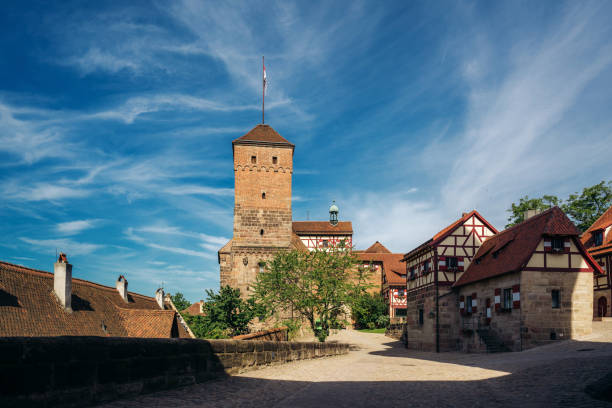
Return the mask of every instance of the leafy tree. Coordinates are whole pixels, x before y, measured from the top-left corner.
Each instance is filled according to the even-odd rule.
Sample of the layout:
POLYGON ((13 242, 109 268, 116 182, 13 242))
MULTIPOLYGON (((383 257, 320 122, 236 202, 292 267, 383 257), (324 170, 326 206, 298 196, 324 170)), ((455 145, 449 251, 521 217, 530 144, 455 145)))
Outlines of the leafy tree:
POLYGON ((577 193, 571 194, 562 207, 563 211, 572 219, 579 230, 584 231, 588 229, 612 204, 612 180, 607 183, 603 181, 595 185, 584 188, 581 194, 577 193))
POLYGON ((388 307, 383 297, 379 294, 373 294, 365 293, 359 296, 352 309, 352 316, 355 321, 357 328, 376 328, 385 327, 388 325, 389 319, 387 315, 388 307))
POLYGON ((512 203, 511 208, 506 210, 512 214, 508 218, 508 224, 504 227, 507 228, 516 225, 524 221, 524 214, 526 211, 531 209, 544 210, 560 204, 560 200, 556 196, 550 195, 545 195, 540 198, 534 198, 530 199, 527 195, 521 198, 518 204, 512 203))
POLYGON ((172 302, 173 302, 178 311, 182 311, 189 307, 191 304, 184 296, 181 292, 177 292, 175 295, 171 295, 172 302))
POLYGON ((291 309, 307 320, 319 341, 323 342, 329 334, 329 329, 340 324, 340 315, 345 311, 345 307, 354 305, 356 300, 367 288, 367 271, 357 267, 357 260, 343 244, 325 250, 317 250, 310 252, 295 251, 280 252, 270 261, 266 263, 265 270, 257 275, 254 298, 260 304, 265 306, 267 310, 283 310, 291 309))
POLYGON ((248 333, 248 325, 254 317, 264 314, 262 308, 251 299, 247 301, 241 298, 239 289, 234 289, 226 285, 217 293, 211 290, 206 290, 207 297, 203 307, 203 316, 198 315, 194 316, 184 313, 183 316, 197 338, 225 338, 242 334, 248 333))

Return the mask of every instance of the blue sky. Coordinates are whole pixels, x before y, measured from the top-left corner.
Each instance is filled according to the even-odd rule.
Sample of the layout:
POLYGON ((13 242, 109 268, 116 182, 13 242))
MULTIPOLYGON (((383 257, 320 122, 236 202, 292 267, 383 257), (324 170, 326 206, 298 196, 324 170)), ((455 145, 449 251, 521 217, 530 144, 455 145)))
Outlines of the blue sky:
POLYGON ((82 2, 14 2, 5 3, 0 18, 0 223, 0 259, 50 271, 57 249, 67 252, 76 276, 112 286, 119 273, 127 276, 131 290, 150 295, 163 282, 167 292, 183 291, 192 302, 203 297, 205 288, 218 288, 217 250, 232 236, 233 182, 231 142, 261 121, 261 55, 265 55, 270 86, 266 102, 266 121, 295 145, 293 219, 326 219, 330 200, 338 201, 341 219, 352 220, 358 249, 379 240, 394 251, 406 252, 467 211, 476 208, 497 227, 505 225, 507 207, 523 195, 568 194, 612 175, 612 41, 612 2, 467 2, 363 2, 207 2, 203 1, 135 2, 96 2, 85 7, 82 2))

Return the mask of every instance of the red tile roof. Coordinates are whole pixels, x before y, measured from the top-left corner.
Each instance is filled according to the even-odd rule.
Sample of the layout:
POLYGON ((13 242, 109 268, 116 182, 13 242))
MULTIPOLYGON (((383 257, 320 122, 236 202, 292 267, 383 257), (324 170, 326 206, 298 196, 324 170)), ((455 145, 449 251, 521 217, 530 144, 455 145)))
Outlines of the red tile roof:
POLYGON ((128 304, 123 300, 116 289, 76 278, 72 278, 72 313, 66 312, 55 297, 53 286, 53 274, 0 261, 0 337, 29 336, 103 336, 126 337, 134 336, 155 337, 171 337, 171 333, 183 337, 189 337, 188 333, 176 320, 176 312, 169 310, 161 310, 154 298, 128 292, 128 304))
POLYGON ((340 221, 335 227, 328 221, 293 221, 293 232, 298 235, 312 234, 335 235, 348 235, 353 233, 352 224, 350 221, 340 221))
POLYGON ((353 254, 361 261, 381 263, 384 271, 387 283, 391 285, 406 285, 405 264, 401 262, 404 254, 382 253, 361 252, 353 254), (403 277, 399 275, 404 275, 403 277))
POLYGON ((362 252, 369 253, 392 253, 387 248, 378 241, 377 241, 365 250, 362 252))
POLYGON ((204 301, 200 301, 195 303, 194 303, 187 308, 182 311, 188 314, 193 315, 203 315, 205 314, 201 312, 204 301))
POLYGON ((612 206, 611 206, 581 235, 581 240, 584 245, 588 249, 590 253, 600 255, 609 251, 612 252, 612 231, 609 231, 604 238, 602 245, 596 246, 594 244, 594 232, 600 230, 604 230, 612 225, 612 206))
POLYGON ((517 225, 509 228, 487 239, 478 250, 472 262, 465 273, 458 280, 453 286, 460 286, 512 272, 519 271, 526 265, 543 236, 555 236, 574 237, 576 242, 584 253, 592 267, 599 268, 593 260, 586 252, 578 240, 579 231, 564 213, 557 207, 552 208, 532 217, 517 225))
POLYGON ((264 124, 258 124, 246 134, 236 139, 231 143, 236 144, 261 144, 284 145, 292 148, 295 146, 275 131, 271 126, 264 124))
POLYGON ((458 219, 437 233, 430 239, 411 251, 405 254, 404 258, 408 258, 411 255, 425 247, 428 247, 436 245, 450 234, 457 228, 474 215, 486 226, 495 234, 498 232, 496 228, 489 223, 486 219, 475 210, 470 211, 472 212, 467 213, 463 213, 462 217, 458 219))

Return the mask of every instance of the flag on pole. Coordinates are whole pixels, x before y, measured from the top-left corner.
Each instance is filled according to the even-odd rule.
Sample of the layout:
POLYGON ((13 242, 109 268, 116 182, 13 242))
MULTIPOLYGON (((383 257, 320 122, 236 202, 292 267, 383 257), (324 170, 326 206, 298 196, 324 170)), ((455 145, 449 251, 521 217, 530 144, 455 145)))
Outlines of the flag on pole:
POLYGON ((268 83, 266 73, 266 69, 264 64, 263 66, 263 85, 264 95, 267 94, 268 83))

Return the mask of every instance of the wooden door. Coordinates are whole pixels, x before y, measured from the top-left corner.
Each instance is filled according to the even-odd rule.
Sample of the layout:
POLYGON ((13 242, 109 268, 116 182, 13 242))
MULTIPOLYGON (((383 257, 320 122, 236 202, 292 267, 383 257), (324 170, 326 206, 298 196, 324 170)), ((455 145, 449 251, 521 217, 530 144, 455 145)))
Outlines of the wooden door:
POLYGON ((601 317, 605 317, 607 314, 607 301, 606 297, 603 297, 603 296, 598 299, 598 316, 601 317))

